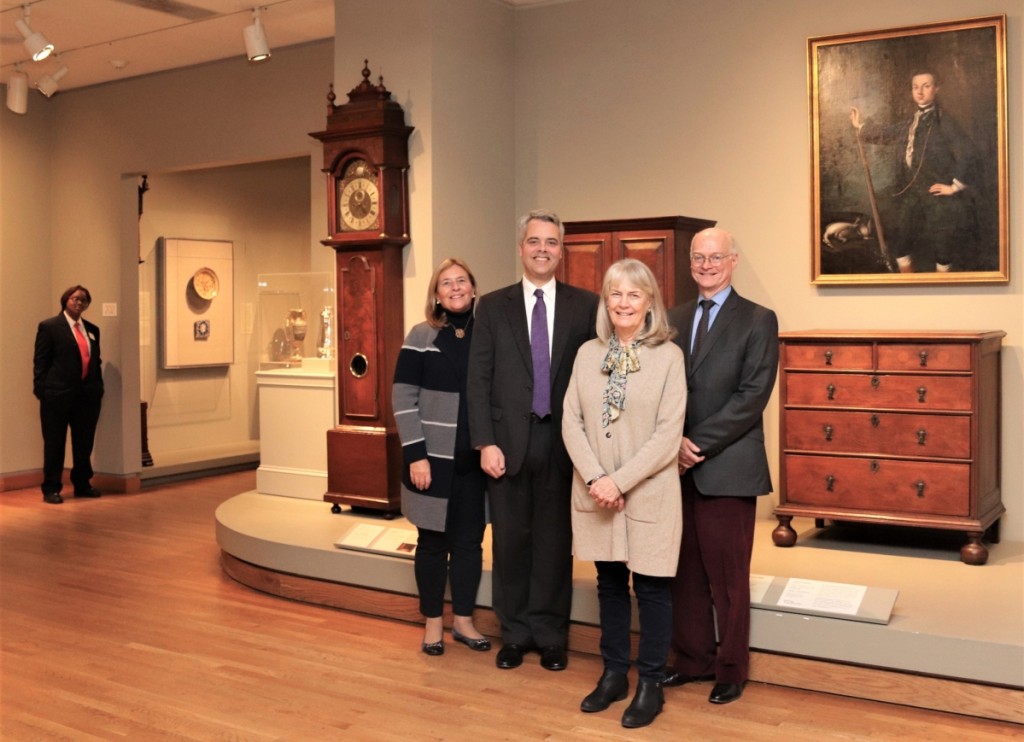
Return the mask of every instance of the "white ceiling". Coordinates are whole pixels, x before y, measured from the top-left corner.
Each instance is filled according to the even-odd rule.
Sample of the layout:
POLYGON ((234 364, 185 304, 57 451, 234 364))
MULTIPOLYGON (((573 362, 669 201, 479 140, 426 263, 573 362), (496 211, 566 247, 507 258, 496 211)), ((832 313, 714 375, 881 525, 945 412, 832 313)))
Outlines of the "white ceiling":
MULTIPOLYGON (((272 49, 333 37, 335 0, 0 0, 0 80, 5 82, 19 61, 32 86, 38 79, 67 65, 68 72, 59 85, 63 91, 233 57, 246 65, 243 29, 252 23, 252 7, 261 7, 261 21, 272 49), (31 62, 14 21, 23 18, 23 6, 29 7, 31 30, 41 32, 56 46, 56 54, 41 62, 31 62)), ((566 0, 498 0, 512 6, 544 4, 566 0)))
POLYGON ((334 37, 334 0, 28 0, 31 30, 41 32, 56 46, 56 54, 41 62, 31 62, 14 21, 23 18, 23 0, 0 0, 0 80, 6 81, 19 61, 31 84, 66 65, 69 71, 59 84, 62 90, 70 89, 233 57, 246 64, 243 29, 252 23, 252 8, 258 4, 261 9, 261 18, 271 49, 334 37), (118 70, 114 63, 127 63, 118 70))

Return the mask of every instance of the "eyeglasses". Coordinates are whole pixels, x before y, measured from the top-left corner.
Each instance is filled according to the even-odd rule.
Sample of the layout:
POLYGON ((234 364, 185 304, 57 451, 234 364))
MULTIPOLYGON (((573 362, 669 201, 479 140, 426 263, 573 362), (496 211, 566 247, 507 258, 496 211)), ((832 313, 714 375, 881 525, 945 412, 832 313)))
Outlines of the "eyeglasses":
POLYGON ((81 304, 85 306, 89 306, 90 302, 87 298, 78 296, 73 296, 68 298, 68 303, 74 303, 81 304))
POLYGON ((716 254, 718 253, 706 256, 702 254, 691 254, 690 259, 693 266, 700 266, 706 263, 717 267, 728 257, 732 254, 716 254))

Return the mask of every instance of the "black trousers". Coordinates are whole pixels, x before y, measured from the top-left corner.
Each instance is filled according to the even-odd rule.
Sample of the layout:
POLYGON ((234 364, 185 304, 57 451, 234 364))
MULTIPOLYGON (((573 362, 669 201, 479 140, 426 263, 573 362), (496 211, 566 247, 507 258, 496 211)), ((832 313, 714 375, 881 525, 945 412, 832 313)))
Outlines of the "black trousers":
POLYGON ((446 583, 450 581, 452 604, 455 615, 470 616, 474 611, 482 570, 482 542, 485 526, 485 474, 478 468, 472 472, 454 474, 452 491, 448 501, 445 532, 419 528, 414 568, 420 599, 420 611, 425 617, 433 618, 442 616, 446 583))
MULTIPOLYGON (((662 680, 670 646, 672 633, 672 607, 670 585, 671 578, 650 576, 632 572, 632 581, 638 604, 640 628, 638 652, 636 662, 639 678, 658 681, 662 680)), ((596 561, 601 633, 600 646, 605 669, 626 674, 630 666, 632 608, 630 594, 630 571, 624 563, 596 561)))
POLYGON ((552 460, 552 451, 560 431, 549 422, 537 422, 531 425, 526 459, 522 468, 515 476, 506 476, 487 482, 492 524, 493 585, 492 602, 500 621, 503 642, 542 647, 567 645, 572 586, 572 541, 570 504, 571 472, 564 472, 552 460))
POLYGON ((70 477, 75 490, 88 489, 93 473, 91 457, 101 405, 101 397, 83 391, 77 391, 44 397, 40 402, 40 416, 44 450, 44 478, 41 488, 44 493, 61 492, 68 428, 71 432, 73 464, 70 477))

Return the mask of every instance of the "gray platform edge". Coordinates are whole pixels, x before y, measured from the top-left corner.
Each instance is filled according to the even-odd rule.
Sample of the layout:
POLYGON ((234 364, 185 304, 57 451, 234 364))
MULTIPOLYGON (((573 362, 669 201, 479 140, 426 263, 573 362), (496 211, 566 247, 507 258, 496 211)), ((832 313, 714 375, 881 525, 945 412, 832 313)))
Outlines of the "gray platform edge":
MULTIPOLYGON (((1024 646, 906 630, 895 624, 883 625, 754 608, 751 616, 751 645, 753 649, 802 657, 1019 688, 1024 687, 1024 646)), ((338 548, 333 544, 349 527, 362 520, 380 523, 380 519, 347 514, 331 516, 328 503, 247 492, 223 502, 216 511, 216 539, 221 550, 243 561, 272 570, 327 581, 411 595, 417 595, 412 560, 338 548)), ((571 617, 575 623, 598 625, 598 609, 593 567, 590 563, 576 562, 571 617)), ((485 544, 485 563, 477 604, 490 608, 491 577, 485 544)))

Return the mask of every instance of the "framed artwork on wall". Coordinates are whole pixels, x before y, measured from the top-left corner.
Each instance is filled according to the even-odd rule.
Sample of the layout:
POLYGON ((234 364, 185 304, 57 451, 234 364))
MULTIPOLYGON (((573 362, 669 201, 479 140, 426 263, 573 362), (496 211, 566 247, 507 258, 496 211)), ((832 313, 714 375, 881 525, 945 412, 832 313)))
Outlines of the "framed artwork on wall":
POLYGON ((161 345, 162 367, 166 369, 228 365, 234 362, 233 261, 233 243, 229 241, 216 241, 189 239, 161 238, 158 244, 161 298, 161 345))
POLYGON ((1009 282, 1008 173, 1007 148, 1005 15, 861 33, 848 33, 807 39, 812 181, 812 283, 822 285, 950 284, 996 284, 1009 282))

